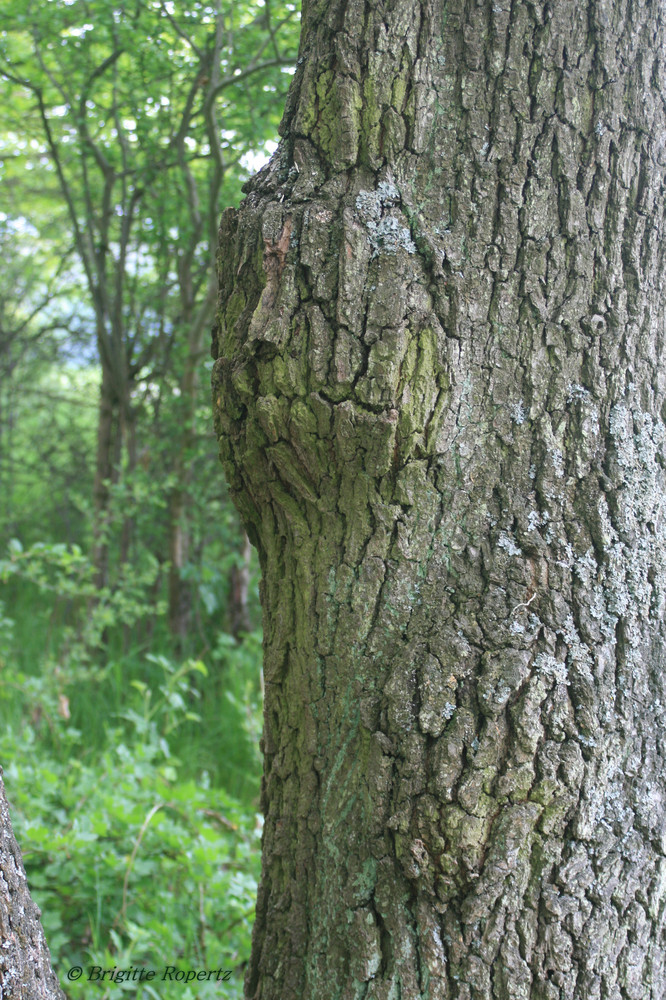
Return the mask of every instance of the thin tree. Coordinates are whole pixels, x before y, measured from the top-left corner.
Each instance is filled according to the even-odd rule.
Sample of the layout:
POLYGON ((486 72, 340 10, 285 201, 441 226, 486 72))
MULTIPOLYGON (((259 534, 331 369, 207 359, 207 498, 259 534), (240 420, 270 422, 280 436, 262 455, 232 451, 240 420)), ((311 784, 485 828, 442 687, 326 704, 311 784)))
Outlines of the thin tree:
POLYGON ((266 683, 263 871, 245 996, 254 1000, 433 1000, 661 998, 666 994, 664 919, 666 895, 666 714, 664 406, 666 402, 664 10, 657 2, 456 0, 306 0, 299 63, 288 101, 279 152, 251 183, 241 209, 223 215, 220 262, 221 295, 214 341, 214 402, 223 466, 262 563, 266 683))
MULTIPOLYGON (((0 80, 8 80, 7 99, 17 98, 25 112, 24 130, 41 149, 51 183, 55 176, 92 310, 101 375, 94 488, 95 560, 99 588, 113 584, 112 489, 132 475, 139 457, 138 387, 151 370, 163 379, 175 344, 187 344, 177 386, 183 397, 181 424, 175 439, 169 518, 169 624, 182 641, 189 627, 189 592, 183 578, 189 547, 187 464, 193 435, 199 369, 203 358, 205 333, 212 320, 216 289, 208 262, 215 253, 223 185, 247 150, 268 138, 281 68, 294 64, 286 34, 296 11, 282 9, 272 19, 265 4, 254 18, 251 5, 230 8, 219 1, 197 6, 198 21, 189 28, 193 5, 128 3, 120 10, 111 0, 97 0, 86 8, 11 1, 7 13, 8 30, 0 41, 0 80), (230 97, 256 78, 264 81, 254 89, 254 102, 266 116, 262 126, 255 125, 251 114, 226 116, 230 97)), ((123 518, 116 560, 116 577, 130 559, 135 526, 130 515, 123 518)))

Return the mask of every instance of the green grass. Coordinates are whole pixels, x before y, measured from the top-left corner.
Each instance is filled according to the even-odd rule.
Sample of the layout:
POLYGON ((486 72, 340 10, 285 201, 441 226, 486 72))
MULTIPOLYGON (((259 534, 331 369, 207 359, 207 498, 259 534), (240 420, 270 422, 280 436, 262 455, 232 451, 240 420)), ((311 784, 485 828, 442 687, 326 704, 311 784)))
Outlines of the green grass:
POLYGON ((0 755, 15 831, 23 852, 31 890, 40 908, 55 967, 69 1000, 114 1000, 127 997, 190 1000, 242 997, 243 967, 248 958, 260 857, 260 820, 258 816, 261 636, 251 633, 240 644, 222 633, 206 657, 180 660, 136 648, 111 660, 64 661, 68 629, 54 623, 38 593, 29 615, 25 599, 14 593, 13 622, 0 606, 0 755), (109 979, 112 970, 143 970, 144 981, 109 979), (205 973, 222 969, 221 977, 184 983, 190 971, 205 973), (67 972, 76 965, 84 969, 80 980, 68 981, 67 972))

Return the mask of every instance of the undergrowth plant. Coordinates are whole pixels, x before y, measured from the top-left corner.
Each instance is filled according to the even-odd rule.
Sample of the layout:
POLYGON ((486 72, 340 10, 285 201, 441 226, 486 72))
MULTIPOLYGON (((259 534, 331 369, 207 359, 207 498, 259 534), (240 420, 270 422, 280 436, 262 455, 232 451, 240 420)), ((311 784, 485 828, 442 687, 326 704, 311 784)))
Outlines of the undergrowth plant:
MULTIPOLYGON (((248 958, 259 862, 260 817, 255 813, 258 763, 259 698, 253 699, 247 672, 250 660, 258 676, 258 636, 242 644, 222 643, 215 672, 224 676, 232 667, 246 675, 204 710, 219 713, 233 733, 242 734, 238 763, 251 778, 242 800, 213 782, 209 770, 195 768, 194 732, 204 733, 201 713, 211 672, 200 659, 178 664, 159 654, 146 657, 145 681, 135 679, 126 687, 122 707, 92 720, 103 732, 102 749, 91 749, 69 712, 47 678, 31 677, 29 703, 43 705, 42 713, 18 715, 0 736, 0 755, 16 833, 22 848, 32 892, 42 911, 46 935, 64 989, 69 999, 113 1000, 122 997, 192 1000, 241 997, 244 961, 248 958), (151 981, 109 980, 110 971, 133 968, 156 971, 151 981), (192 970, 223 970, 223 976, 186 984, 175 975, 192 970), (77 966, 83 970, 80 980, 68 980, 68 971, 77 966)), ((11 701, 14 691, 6 656, 11 655, 11 622, 2 616, 3 658, 0 662, 0 698, 11 701)))

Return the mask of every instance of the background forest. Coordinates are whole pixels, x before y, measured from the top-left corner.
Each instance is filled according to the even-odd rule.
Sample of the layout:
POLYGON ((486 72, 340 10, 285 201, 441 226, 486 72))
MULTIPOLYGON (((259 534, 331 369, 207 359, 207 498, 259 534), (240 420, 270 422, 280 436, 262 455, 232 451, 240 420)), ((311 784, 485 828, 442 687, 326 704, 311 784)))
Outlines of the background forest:
POLYGON ((132 996, 167 998, 241 997, 258 873, 261 698, 261 650, 258 567, 225 490, 211 421, 209 339, 217 292, 213 264, 220 211, 240 200, 242 183, 272 151, 298 44, 298 5, 282 0, 3 0, 0 18, 0 734, 0 754, 16 832, 62 986, 70 998, 132 996), (66 971, 73 966, 233 969, 231 980, 185 986, 179 982, 69 983, 66 971))

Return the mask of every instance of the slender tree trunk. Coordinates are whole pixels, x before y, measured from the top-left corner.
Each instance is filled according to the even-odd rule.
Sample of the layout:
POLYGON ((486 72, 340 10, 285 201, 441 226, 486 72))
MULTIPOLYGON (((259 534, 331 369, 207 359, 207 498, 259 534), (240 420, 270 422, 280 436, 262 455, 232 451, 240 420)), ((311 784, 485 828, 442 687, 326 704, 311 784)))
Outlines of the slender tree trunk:
POLYGON ((4 348, 7 357, 2 357, 2 388, 0 392, 0 498, 1 496, 0 521, 3 532, 10 537, 14 532, 14 525, 16 521, 13 500, 14 471, 13 466, 14 398, 13 374, 15 365, 11 360, 11 343, 4 348))
POLYGON ((106 365, 102 362, 102 379, 100 389, 98 417, 96 465, 93 492, 95 525, 94 562, 96 573, 96 586, 100 589, 107 585, 109 572, 108 526, 110 496, 109 485, 114 475, 114 457, 119 432, 116 425, 116 408, 112 384, 112 377, 106 365))
POLYGON ((250 622, 248 605, 251 549, 250 541, 245 531, 242 531, 242 549, 239 562, 232 566, 230 574, 230 593, 229 608, 230 632, 238 640, 242 634, 250 631, 250 622))
MULTIPOLYGON (((168 618, 170 631, 182 648, 185 646, 189 630, 191 609, 190 595, 187 582, 183 577, 183 571, 189 559, 189 533, 186 518, 186 488, 181 479, 177 477, 177 483, 172 492, 170 500, 169 571, 169 595, 168 618)), ((175 470, 176 477, 184 476, 184 471, 178 461, 175 470)))
POLYGON ((49 952, 40 922, 40 911, 30 897, 20 851, 12 830, 9 812, 0 767, 0 997, 4 1000, 65 1000, 52 968, 49 952))
MULTIPOLYGON (((131 382, 127 387, 120 413, 119 456, 115 473, 118 478, 123 477, 129 483, 130 491, 133 487, 133 477, 137 464, 137 421, 131 398, 131 382), (126 466, 123 462, 123 450, 126 457, 126 466)), ((136 523, 134 514, 124 512, 122 519, 118 567, 118 576, 119 586, 123 585, 124 576, 131 564, 133 547, 136 531, 136 523)), ((135 636, 135 629, 129 625, 123 625, 122 638, 123 650, 124 654, 130 649, 135 636)))
POLYGON ((183 326, 188 329, 188 350, 180 382, 181 424, 174 466, 175 486, 170 497, 170 536, 169 611, 168 615, 170 630, 184 648, 191 627, 192 607, 191 585, 184 577, 184 570, 190 558, 192 508, 190 459, 196 431, 196 411, 200 386, 201 365, 205 354, 205 337, 213 314, 215 299, 215 285, 209 281, 206 296, 196 310, 190 259, 189 269, 183 264, 179 271, 183 313, 183 326))
POLYGON ((304 4, 301 54, 275 158, 251 183, 241 210, 222 217, 221 298, 214 344, 214 405, 223 466, 262 563, 266 683, 263 871, 245 996, 254 1000, 491 1000, 662 1000, 666 993, 666 634, 664 208, 664 12, 655 3, 428 0, 312 0, 304 4))
POLYGON ((174 467, 175 485, 170 496, 169 581, 169 606, 168 619, 171 632, 183 648, 186 644, 191 622, 191 595, 190 584, 184 577, 184 570, 189 560, 191 508, 189 459, 193 440, 197 392, 200 385, 198 374, 203 352, 202 330, 196 337, 191 325, 192 319, 188 316, 188 325, 190 329, 189 348, 180 382, 181 422, 174 467))
MULTIPOLYGON (((137 465, 137 424, 136 417, 131 400, 131 389, 128 389, 126 397, 121 407, 119 445, 120 452, 116 474, 119 478, 123 476, 129 478, 130 482, 137 465), (123 450, 126 456, 127 467, 123 467, 123 450)), ((132 544, 135 532, 135 518, 131 515, 124 515, 121 532, 119 564, 121 568, 130 561, 132 544)))

